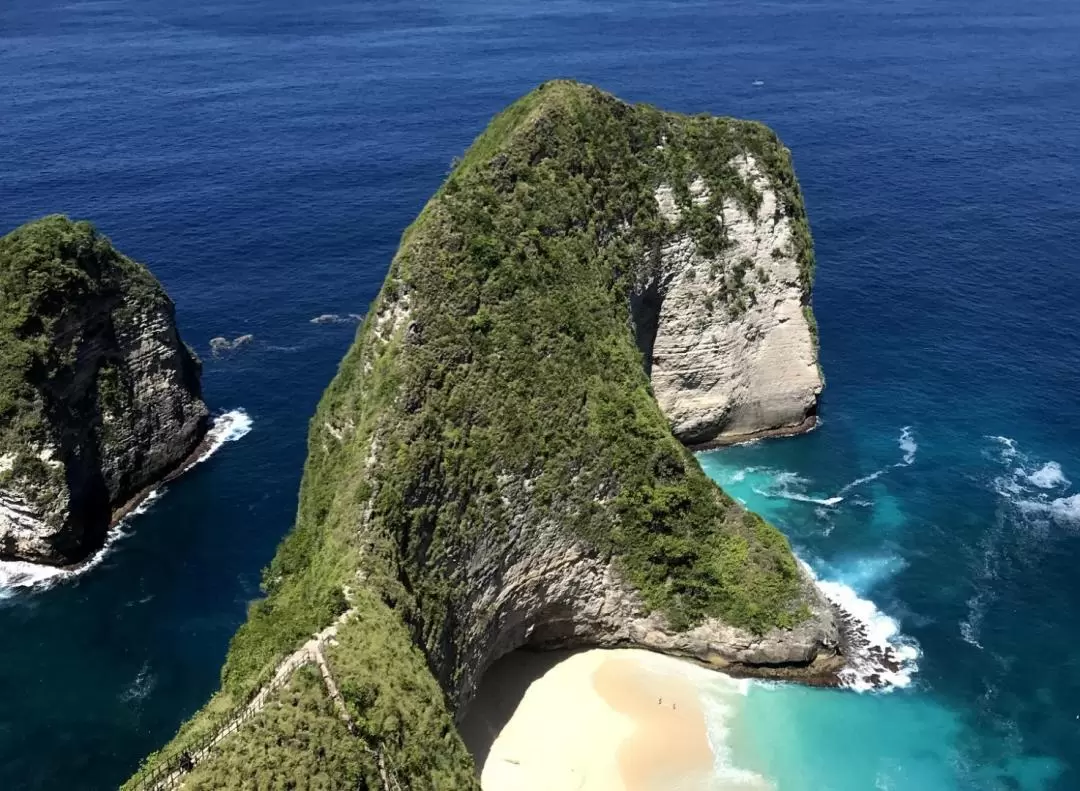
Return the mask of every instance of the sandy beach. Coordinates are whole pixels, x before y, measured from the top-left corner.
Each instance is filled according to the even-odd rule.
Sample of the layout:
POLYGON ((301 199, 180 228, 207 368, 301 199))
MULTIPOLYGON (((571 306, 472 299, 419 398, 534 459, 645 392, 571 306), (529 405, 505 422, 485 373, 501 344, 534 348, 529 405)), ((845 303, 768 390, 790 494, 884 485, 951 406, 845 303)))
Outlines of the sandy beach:
POLYGON ((677 660, 638 650, 620 649, 557 655, 518 653, 501 661, 488 673, 462 730, 479 766, 483 791, 709 791, 765 789, 769 786, 753 776, 728 779, 718 777, 697 683, 705 671, 677 660))

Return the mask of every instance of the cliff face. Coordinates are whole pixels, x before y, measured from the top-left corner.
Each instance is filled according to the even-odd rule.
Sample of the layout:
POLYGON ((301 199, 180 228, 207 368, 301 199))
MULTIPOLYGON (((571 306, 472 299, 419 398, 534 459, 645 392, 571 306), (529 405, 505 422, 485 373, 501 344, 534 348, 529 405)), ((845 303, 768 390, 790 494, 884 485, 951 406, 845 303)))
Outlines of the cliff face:
POLYGON ((66 564, 79 561, 101 545, 116 509, 173 470, 195 449, 206 431, 208 412, 200 397, 200 365, 177 335, 173 304, 147 269, 116 252, 90 225, 55 216, 25 225, 0 240, 0 558, 66 564))
MULTIPOLYGON (((638 322, 655 325, 655 335, 647 340, 652 383, 658 401, 679 440, 692 445, 721 444, 763 436, 797 433, 814 426, 817 402, 823 384, 817 360, 816 326, 809 307, 812 252, 798 193, 785 195, 776 177, 767 173, 751 152, 732 158, 730 167, 757 196, 745 204, 730 195, 715 201, 705 181, 699 178, 690 183, 687 196, 693 205, 710 206, 725 232, 724 244, 715 252, 703 251, 692 233, 677 234, 662 246, 659 269, 644 285, 657 295, 649 309, 655 314, 638 322)), ((675 227, 685 213, 675 189, 664 183, 655 192, 663 219, 675 227)))
MULTIPOLYGON (((500 656, 522 646, 636 645, 689 657, 730 672, 816 681, 830 677, 843 664, 832 610, 801 571, 782 535, 713 485, 682 443, 771 430, 803 421, 820 387, 805 308, 813 260, 799 193, 787 152, 769 129, 733 119, 680 116, 625 103, 588 86, 557 81, 543 86, 498 116, 404 236, 381 293, 313 418, 297 523, 265 575, 266 599, 256 604, 232 643, 219 694, 139 776, 226 728, 284 660, 319 631, 326 686, 349 726, 350 767, 334 779, 341 788, 470 788, 477 781, 452 723, 464 713, 483 672, 500 656)), ((201 760, 185 788, 239 788, 240 776, 285 783, 313 761, 307 747, 272 735, 295 728, 296 709, 270 706, 201 760)))

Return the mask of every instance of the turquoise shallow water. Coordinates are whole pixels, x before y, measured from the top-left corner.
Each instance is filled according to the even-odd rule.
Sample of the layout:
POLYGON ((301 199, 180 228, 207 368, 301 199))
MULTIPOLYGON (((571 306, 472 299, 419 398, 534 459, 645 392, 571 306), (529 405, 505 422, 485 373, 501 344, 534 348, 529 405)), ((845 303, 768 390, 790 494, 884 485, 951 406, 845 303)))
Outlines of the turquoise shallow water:
MULTIPOLYGON (((1026 651, 1022 636, 1059 616, 1056 610, 1024 609, 1020 593, 1039 598, 1039 564, 1075 541, 1080 523, 1064 468, 1059 463, 1025 454, 1013 438, 981 436, 967 449, 939 447, 915 427, 899 427, 890 441, 876 443, 877 454, 850 480, 842 481, 834 467, 814 464, 815 446, 827 455, 834 446, 827 417, 823 428, 810 437, 742 447, 701 455, 702 466, 727 490, 786 529, 799 555, 807 560, 831 592, 862 599, 864 616, 907 650, 918 653, 897 686, 883 692, 808 689, 790 685, 751 683, 735 717, 725 720, 730 763, 763 776, 780 789, 850 791, 865 789, 1020 789, 1067 788, 1071 753, 1046 750, 1057 738, 1069 743, 1077 737, 1075 714, 1056 705, 1051 685, 1059 661, 1026 651), (967 464, 943 466, 945 459, 959 454, 967 464)), ((1064 651, 1071 651, 1067 633, 1056 635, 1064 651)))
POLYGON ((730 114, 769 122, 791 148, 812 223, 819 265, 814 297, 826 376, 822 428, 808 436, 727 450, 701 457, 716 479, 781 526, 818 576, 875 605, 881 631, 891 624, 920 653, 908 687, 885 696, 752 686, 741 711, 739 757, 787 789, 963 789, 1076 791, 1080 786, 1080 578, 1080 277, 1080 8, 1074 0, 778 0, 750 3, 733 0, 446 0, 437 4, 408 0, 203 0, 4 0, 0 7, 0 230, 55 210, 94 219, 123 251, 150 264, 176 301, 183 336, 207 357, 204 387, 214 411, 245 409, 253 430, 172 486, 91 571, 45 591, 0 590, 0 789, 43 791, 113 788, 212 693, 230 637, 258 592, 259 573, 293 520, 308 418, 355 332, 352 324, 310 324, 319 314, 363 313, 379 287, 402 232, 492 114, 543 80, 568 75, 673 110, 730 114), (208 339, 250 333, 255 343, 231 356, 209 357, 208 339))

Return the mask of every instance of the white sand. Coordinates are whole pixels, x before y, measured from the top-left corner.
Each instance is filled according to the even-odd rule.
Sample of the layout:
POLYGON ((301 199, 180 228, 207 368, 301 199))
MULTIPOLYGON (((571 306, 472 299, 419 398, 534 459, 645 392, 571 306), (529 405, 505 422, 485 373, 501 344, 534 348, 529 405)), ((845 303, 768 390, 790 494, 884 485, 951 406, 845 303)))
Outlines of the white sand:
POLYGON ((628 650, 595 650, 544 660, 542 655, 524 655, 517 666, 494 667, 462 729, 481 766, 481 783, 484 791, 709 791, 768 788, 760 782, 728 781, 717 778, 695 674, 713 674, 677 660, 642 651, 628 650))

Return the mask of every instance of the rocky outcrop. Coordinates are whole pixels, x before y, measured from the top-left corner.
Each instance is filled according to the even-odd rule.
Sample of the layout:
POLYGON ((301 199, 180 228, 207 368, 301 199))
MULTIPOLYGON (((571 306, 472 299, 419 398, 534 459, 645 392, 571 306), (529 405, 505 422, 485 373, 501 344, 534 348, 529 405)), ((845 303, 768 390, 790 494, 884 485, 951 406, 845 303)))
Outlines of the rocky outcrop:
POLYGON ((560 517, 538 513, 526 491, 530 483, 503 481, 503 502, 517 504, 506 533, 490 533, 480 539, 462 588, 467 593, 455 609, 455 621, 472 626, 463 631, 457 672, 448 672, 444 684, 451 687, 458 712, 463 713, 484 672, 498 658, 521 647, 554 648, 635 646, 686 658, 735 675, 795 679, 809 683, 834 684, 843 662, 840 652, 840 636, 832 606, 808 578, 803 580, 803 593, 808 606, 807 617, 792 628, 774 628, 760 634, 709 617, 689 628, 676 628, 663 613, 649 608, 613 559, 567 534, 560 517))
MULTIPOLYGON (((474 788, 476 784, 452 723, 464 715, 482 674, 497 658, 519 647, 638 646, 686 657, 738 674, 832 683, 843 662, 843 644, 833 612, 775 528, 739 505, 709 480, 684 444, 789 427, 808 415, 819 387, 806 308, 813 258, 801 200, 786 148, 762 125, 727 118, 690 117, 629 105, 586 85, 556 81, 526 96, 493 121, 404 236, 381 291, 312 420, 297 522, 263 578, 266 592, 231 645, 220 694, 155 760, 166 762, 197 746, 226 712, 239 711, 305 639, 347 614, 326 654, 354 730, 355 743, 334 745, 361 767, 349 787, 380 787, 380 755, 404 788, 474 788)), ((264 784, 286 784, 296 757, 268 718, 251 739, 242 732, 200 766, 207 776, 230 778, 249 756, 259 756, 264 784)))
MULTIPOLYGON (((676 236, 662 245, 659 266, 643 286, 655 296, 647 303, 639 303, 638 311, 651 314, 636 320, 654 331, 646 345, 653 389, 675 435, 694 446, 722 444, 761 437, 798 433, 814 426, 818 399, 823 383, 818 364, 816 328, 809 305, 810 293, 809 271, 799 260, 809 257, 801 204, 781 199, 779 191, 751 153, 741 153, 729 163, 752 195, 750 202, 725 195, 713 209, 725 236, 719 250, 705 254, 691 231, 676 236)), ((676 227, 684 214, 673 187, 662 183, 654 193, 663 218, 676 227)), ((688 197, 697 208, 710 205, 710 189, 700 177, 689 184, 688 197)))
POLYGON ((78 562, 101 545, 112 520, 125 505, 179 466, 195 449, 207 431, 208 413, 200 395, 200 363, 177 335, 173 304, 147 269, 116 252, 88 223, 74 223, 63 217, 49 217, 20 228, 0 240, 0 474, 0 557, 66 565, 78 562))

